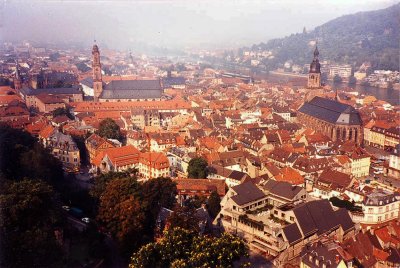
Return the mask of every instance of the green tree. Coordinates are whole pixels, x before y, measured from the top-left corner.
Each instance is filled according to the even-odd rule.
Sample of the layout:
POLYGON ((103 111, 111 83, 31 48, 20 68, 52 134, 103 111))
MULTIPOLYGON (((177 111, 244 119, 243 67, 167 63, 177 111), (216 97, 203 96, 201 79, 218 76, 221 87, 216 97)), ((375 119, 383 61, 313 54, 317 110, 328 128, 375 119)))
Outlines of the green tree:
POLYGON ((174 210, 172 214, 168 217, 166 225, 169 229, 182 228, 188 230, 192 230, 197 232, 200 230, 199 227, 199 223, 196 217, 195 216, 195 210, 194 208, 177 206, 174 210))
POLYGON ((95 178, 95 182, 93 186, 90 191, 90 195, 94 197, 96 200, 100 200, 101 195, 103 194, 106 188, 107 183, 115 179, 129 178, 130 177, 136 178, 137 170, 135 169, 129 169, 125 171, 117 172, 111 171, 107 173, 103 173, 99 175, 95 178))
POLYGON ((169 209, 173 208, 176 202, 176 198, 175 197, 177 193, 176 183, 169 178, 164 178, 160 177, 160 178, 151 179, 143 183, 140 190, 138 194, 141 201, 143 210, 146 216, 145 230, 145 234, 150 238, 154 237, 154 233, 156 221, 161 208, 164 207, 169 209))
POLYGON ((102 120, 99 125, 98 134, 99 135, 102 137, 112 139, 116 139, 118 140, 122 138, 122 134, 121 133, 120 128, 116 122, 112 119, 111 118, 107 118, 103 120, 102 120))
POLYGON ((62 166, 59 160, 53 156, 27 132, 11 128, 6 125, 0 124, 0 173, 4 174, 5 178, 12 180, 19 180, 25 177, 37 179, 43 179, 50 183, 54 186, 63 175, 62 166))
POLYGON ((115 179, 107 183, 104 193, 100 196, 100 204, 99 208, 98 219, 117 240, 122 253, 126 254, 130 254, 132 251, 143 243, 143 235, 145 215, 141 208, 141 202, 135 195, 139 188, 139 184, 135 178, 128 177, 128 178, 115 179))
POLYGON ((3 235, 2 240, 5 260, 8 267, 45 267, 54 266, 56 262, 60 259, 61 251, 54 234, 54 227, 61 223, 61 216, 53 205, 54 192, 51 186, 39 180, 24 179, 20 181, 9 181, 2 184, 0 197, 1 217, 0 225, 3 235))
POLYGON ((206 160, 204 158, 198 157, 190 160, 188 166, 187 170, 189 179, 190 178, 199 179, 203 179, 207 178, 208 172, 207 168, 208 164, 206 160))
POLYGON ((220 238, 213 237, 201 236, 192 231, 177 227, 164 232, 164 236, 160 241, 143 246, 140 250, 132 255, 129 268, 144 267, 233 267, 233 264, 242 257, 248 257, 247 247, 243 241, 238 237, 225 233, 220 238))
POLYGON ((348 84, 351 85, 355 85, 357 83, 357 79, 353 76, 349 77, 349 79, 348 84))
POLYGON ((333 78, 333 82, 336 83, 341 83, 342 82, 342 78, 338 75, 336 74, 333 78))
POLYGON ((64 115, 71 119, 73 119, 73 115, 71 114, 67 108, 60 108, 62 107, 55 109, 52 113, 53 117, 61 116, 64 115))
POLYGON ((209 197, 208 200, 207 205, 207 209, 210 215, 213 219, 217 216, 221 209, 221 204, 220 206, 221 199, 217 192, 215 191, 213 191, 209 197))

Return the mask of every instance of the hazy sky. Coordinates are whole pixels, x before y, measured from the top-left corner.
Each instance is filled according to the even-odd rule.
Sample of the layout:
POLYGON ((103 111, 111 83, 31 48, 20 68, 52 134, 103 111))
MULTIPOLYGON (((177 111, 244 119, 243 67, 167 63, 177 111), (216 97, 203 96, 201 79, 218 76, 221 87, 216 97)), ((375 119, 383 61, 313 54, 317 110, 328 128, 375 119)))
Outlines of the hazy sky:
POLYGON ((387 0, 279 0, 249 1, 219 0, 207 1, 197 0, 175 1, 162 0, 158 1, 125 1, 121 0, 111 1, 38 1, 32 0, 20 1, 0 0, 0 39, 7 40, 19 40, 24 39, 48 42, 65 42, 72 41, 90 45, 96 38, 98 43, 112 47, 126 48, 138 43, 142 43, 172 48, 199 47, 206 45, 215 45, 219 47, 234 47, 267 41, 272 38, 279 37, 302 31, 303 27, 311 29, 336 17, 361 11, 373 10, 387 7, 399 1, 387 0))

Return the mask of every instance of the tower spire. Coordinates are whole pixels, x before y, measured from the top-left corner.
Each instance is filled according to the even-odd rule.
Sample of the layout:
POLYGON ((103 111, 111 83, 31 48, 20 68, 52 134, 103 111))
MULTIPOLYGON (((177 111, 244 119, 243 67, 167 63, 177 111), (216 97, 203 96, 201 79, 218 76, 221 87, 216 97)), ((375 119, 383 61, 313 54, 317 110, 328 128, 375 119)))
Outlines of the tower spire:
POLYGON ((93 81, 94 101, 98 101, 99 98, 103 90, 102 76, 101 69, 100 56, 100 52, 98 47, 95 43, 93 46, 92 53, 93 63, 92 61, 93 81))
POLYGON ((13 83, 14 81, 14 88, 17 90, 21 89, 22 85, 21 77, 20 76, 19 69, 18 58, 16 58, 15 62, 16 66, 15 77, 13 83))

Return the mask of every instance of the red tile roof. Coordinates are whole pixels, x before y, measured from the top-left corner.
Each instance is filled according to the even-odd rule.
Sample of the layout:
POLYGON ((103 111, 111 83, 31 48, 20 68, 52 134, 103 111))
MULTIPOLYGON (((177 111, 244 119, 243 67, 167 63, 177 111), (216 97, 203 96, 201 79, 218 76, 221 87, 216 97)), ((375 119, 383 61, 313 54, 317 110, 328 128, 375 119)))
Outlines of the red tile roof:
POLYGON ((184 191, 192 195, 197 195, 203 193, 208 196, 211 192, 216 191, 220 196, 224 196, 225 194, 225 182, 224 180, 212 179, 185 179, 181 178, 179 179, 173 179, 173 181, 177 183, 177 190, 182 193, 184 191))

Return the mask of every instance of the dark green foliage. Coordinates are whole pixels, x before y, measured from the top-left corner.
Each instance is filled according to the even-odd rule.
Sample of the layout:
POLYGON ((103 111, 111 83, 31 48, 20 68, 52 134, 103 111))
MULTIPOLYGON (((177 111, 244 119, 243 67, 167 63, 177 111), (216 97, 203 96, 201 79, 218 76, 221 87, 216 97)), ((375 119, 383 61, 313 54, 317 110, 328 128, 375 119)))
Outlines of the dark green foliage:
POLYGON ((217 216, 221 209, 220 202, 221 202, 221 198, 220 197, 216 191, 213 191, 209 197, 208 199, 207 206, 208 213, 209 213, 212 219, 213 219, 217 216))
POLYGON ((398 14, 400 13, 400 4, 395 5, 381 10, 362 12, 350 15, 346 15, 330 21, 322 25, 307 33, 303 33, 293 34, 284 38, 274 39, 265 44, 254 45, 252 49, 271 50, 274 52, 275 59, 267 59, 263 61, 269 71, 283 66, 286 61, 291 60, 300 65, 311 63, 313 47, 309 46, 309 42, 317 40, 322 60, 327 59, 339 63, 343 63, 350 64, 357 68, 365 61, 371 62, 371 66, 373 70, 377 69, 398 70, 399 66, 398 54, 399 40, 398 14))
POLYGON ((122 138, 122 134, 121 133, 120 128, 113 119, 107 118, 103 120, 102 120, 99 125, 98 135, 99 135, 102 137, 112 139, 116 139, 118 140, 122 138))
POLYGON ((0 196, 1 216, 2 242, 3 254, 5 261, 10 267, 48 267, 60 260, 58 257, 61 253, 60 247, 57 243, 54 233, 54 226, 60 223, 61 216, 53 206, 54 193, 51 186, 39 180, 24 179, 24 180, 12 182, 8 180, 2 184, 0 196))
POLYGON ((201 236, 194 232, 177 227, 164 232, 164 237, 159 241, 155 243, 151 243, 144 246, 136 253, 131 258, 130 268, 159 267, 233 267, 234 262, 239 260, 242 257, 248 257, 247 248, 242 239, 227 233, 218 238, 214 237, 201 236))
POLYGON ((329 199, 329 200, 334 206, 342 208, 345 208, 350 211, 362 211, 362 208, 359 206, 355 206, 355 204, 349 201, 340 199, 336 197, 333 197, 329 199))
POLYGON ((195 210, 194 208, 177 206, 174 210, 174 211, 167 220, 167 224, 168 228, 172 229, 177 227, 198 232, 199 230, 199 224, 197 219, 195 216, 195 210))
POLYGON ((185 200, 183 205, 188 207, 196 209, 201 207, 202 205, 207 203, 207 198, 204 196, 199 196, 195 195, 197 196, 191 197, 185 200))
POLYGON ((107 183, 115 179, 120 179, 130 177, 136 177, 137 171, 136 169, 127 169, 129 170, 118 172, 113 172, 113 171, 106 173, 98 175, 95 179, 95 183, 93 186, 90 191, 90 195, 94 197, 95 199, 99 200, 101 195, 104 193, 107 183))
POLYGON ((85 140, 87 139, 87 135, 86 137, 84 136, 71 135, 71 136, 73 140, 76 144, 79 150, 80 156, 80 161, 82 165, 86 165, 85 166, 89 164, 89 156, 88 156, 85 144, 85 140))
POLYGON ((338 75, 336 74, 333 79, 333 82, 336 83, 341 83, 342 82, 342 78, 338 75))
POLYGON ((59 108, 55 109, 52 113, 53 117, 61 116, 64 115, 71 119, 73 119, 73 115, 70 113, 68 109, 64 108, 59 108))
POLYGON ((352 75, 349 79, 348 83, 349 85, 353 85, 357 83, 357 79, 353 76, 352 75))
POLYGON ((7 126, 0 125, 0 172, 4 174, 6 178, 19 180, 26 177, 45 180, 54 184, 63 176, 62 166, 59 160, 54 157, 35 140, 29 133, 19 130, 13 129, 7 126))
POLYGON ((95 184, 91 192, 92 196, 99 200, 99 208, 98 219, 117 240, 121 250, 127 256, 131 254, 133 250, 152 240, 154 234, 156 219, 161 207, 171 208, 175 205, 176 185, 168 178, 159 178, 153 179, 141 184, 136 179, 136 171, 133 170, 125 172, 112 172, 98 176, 95 181, 95 184))
POLYGON ((190 178, 199 179, 203 179, 207 178, 208 172, 207 168, 208 164, 206 160, 204 158, 198 157, 196 158, 194 158, 189 161, 187 172, 188 172, 188 177, 190 178))

